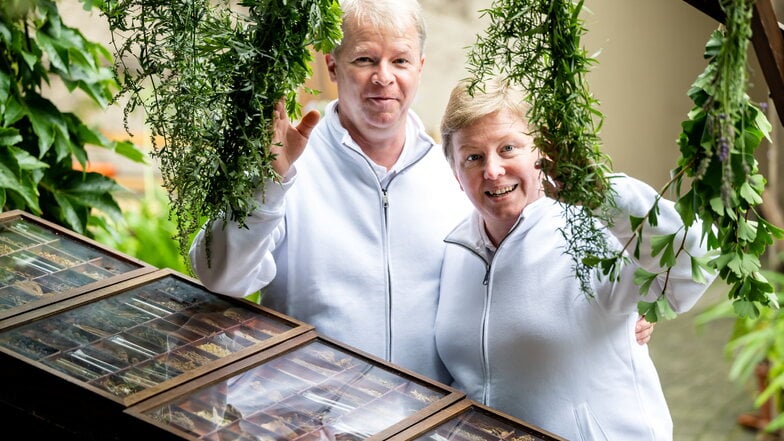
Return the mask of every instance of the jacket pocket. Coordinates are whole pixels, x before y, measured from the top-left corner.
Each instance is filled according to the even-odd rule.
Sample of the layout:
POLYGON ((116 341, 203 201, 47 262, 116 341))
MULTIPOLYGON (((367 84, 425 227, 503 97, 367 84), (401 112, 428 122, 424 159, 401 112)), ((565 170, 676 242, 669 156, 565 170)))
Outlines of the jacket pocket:
POLYGON ((577 429, 580 436, 580 440, 572 440, 575 441, 609 441, 609 438, 602 428, 599 422, 595 417, 587 403, 582 403, 574 409, 574 415, 577 429))

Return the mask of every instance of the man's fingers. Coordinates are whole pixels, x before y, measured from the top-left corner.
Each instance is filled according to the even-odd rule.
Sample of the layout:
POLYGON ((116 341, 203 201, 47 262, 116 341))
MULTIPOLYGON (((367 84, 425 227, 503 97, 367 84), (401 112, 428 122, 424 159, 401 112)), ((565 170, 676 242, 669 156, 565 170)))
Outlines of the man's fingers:
POLYGON ((297 130, 303 137, 308 138, 320 119, 320 115, 318 111, 314 109, 305 114, 296 128, 297 130))

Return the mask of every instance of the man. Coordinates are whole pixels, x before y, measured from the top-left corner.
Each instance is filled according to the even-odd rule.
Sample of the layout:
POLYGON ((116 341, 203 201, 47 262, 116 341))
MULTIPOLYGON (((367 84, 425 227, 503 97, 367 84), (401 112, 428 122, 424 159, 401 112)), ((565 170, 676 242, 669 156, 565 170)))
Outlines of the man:
POLYGON ((295 128, 287 119, 282 105, 277 106, 275 128, 280 145, 273 146, 275 171, 282 177, 282 184, 267 181, 258 195, 259 206, 246 221, 247 229, 218 222, 213 227, 208 261, 204 231, 195 238, 190 255, 195 272, 207 288, 226 295, 244 296, 262 289, 262 304, 314 326, 319 333, 439 381, 450 381, 436 354, 433 329, 438 298, 440 272, 446 233, 471 210, 434 140, 427 134, 419 117, 410 109, 420 83, 424 63, 425 25, 420 5, 414 0, 343 0, 343 42, 325 58, 330 76, 337 85, 339 99, 328 104, 322 121, 315 110, 305 115, 295 128))

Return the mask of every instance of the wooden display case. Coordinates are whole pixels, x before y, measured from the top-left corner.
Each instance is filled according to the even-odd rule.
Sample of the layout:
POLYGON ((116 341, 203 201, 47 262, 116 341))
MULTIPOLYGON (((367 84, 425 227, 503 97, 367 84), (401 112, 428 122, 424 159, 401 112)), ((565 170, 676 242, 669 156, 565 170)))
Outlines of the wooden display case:
POLYGON ((96 289, 153 271, 157 268, 131 257, 110 249, 90 239, 43 219, 20 210, 14 210, 0 213, 0 320, 96 289))
POLYGON ((27 414, 42 417, 54 424, 67 427, 83 425, 91 430, 113 430, 123 408, 196 377, 273 346, 308 331, 313 327, 246 300, 215 295, 192 278, 168 269, 159 270, 1 321, 0 326, 0 362, 6 375, 0 401, 27 414))
POLYGON ((273 348, 206 375, 126 409, 125 413, 160 428, 161 433, 152 435, 157 439, 225 440, 294 440, 298 441, 384 439, 438 412, 465 396, 460 392, 319 335, 314 331, 297 337, 273 348))
POLYGON ((427 441, 568 441, 563 438, 537 427, 468 399, 464 399, 441 412, 391 437, 389 441, 404 441, 408 440, 427 441))

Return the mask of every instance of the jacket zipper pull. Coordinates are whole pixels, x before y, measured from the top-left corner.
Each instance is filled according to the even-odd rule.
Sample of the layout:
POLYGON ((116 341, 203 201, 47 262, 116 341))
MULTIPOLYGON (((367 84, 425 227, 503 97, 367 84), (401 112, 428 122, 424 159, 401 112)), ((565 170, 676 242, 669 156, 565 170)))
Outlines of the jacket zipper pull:
POLYGON ((482 283, 483 283, 484 286, 487 286, 489 282, 490 268, 490 267, 488 264, 487 267, 485 275, 482 283))
POLYGON ((386 188, 382 190, 382 195, 383 207, 384 209, 388 208, 389 204, 387 192, 386 188))

